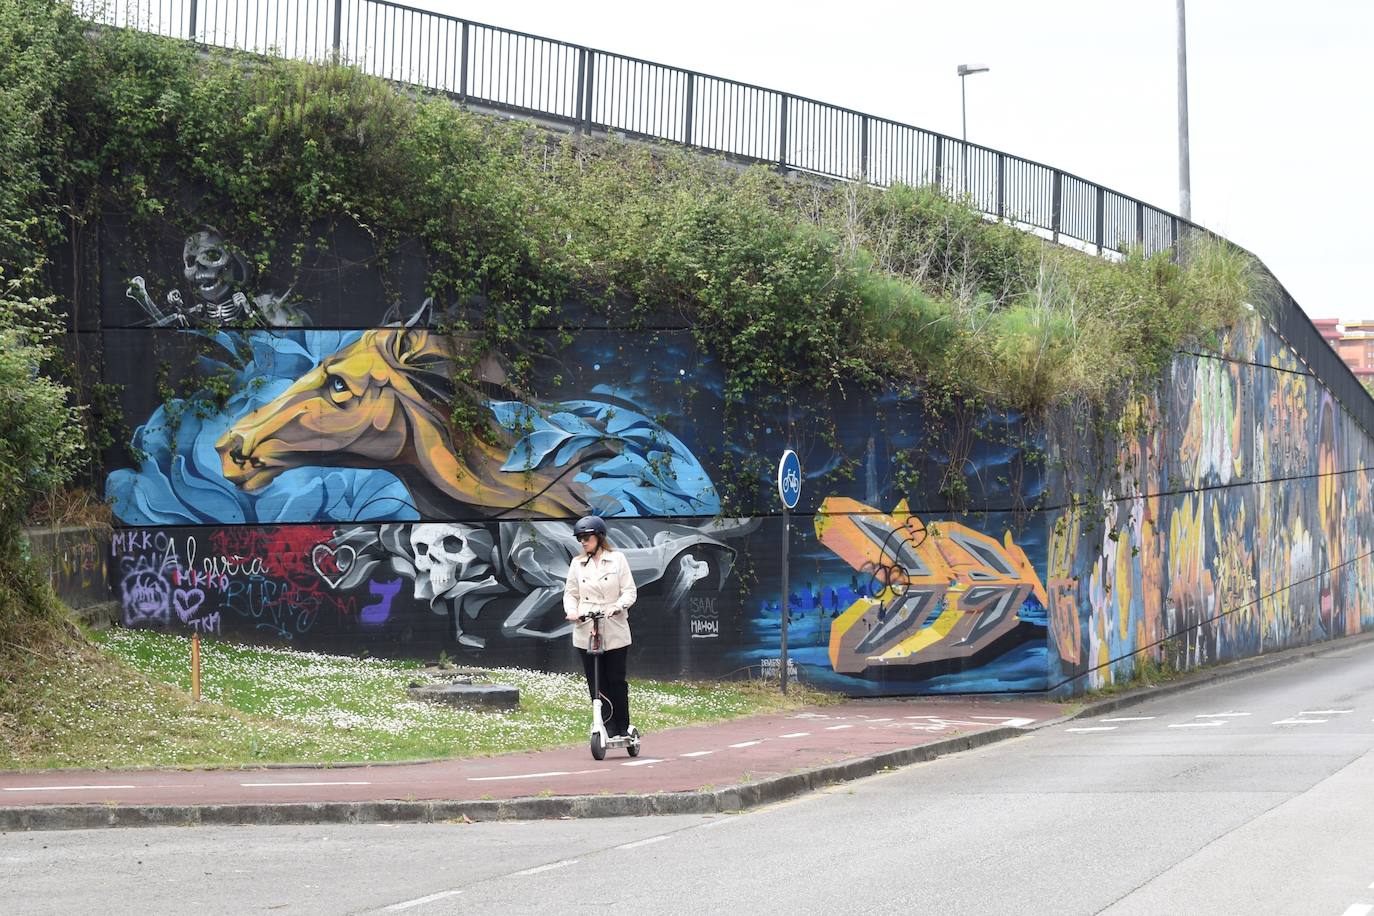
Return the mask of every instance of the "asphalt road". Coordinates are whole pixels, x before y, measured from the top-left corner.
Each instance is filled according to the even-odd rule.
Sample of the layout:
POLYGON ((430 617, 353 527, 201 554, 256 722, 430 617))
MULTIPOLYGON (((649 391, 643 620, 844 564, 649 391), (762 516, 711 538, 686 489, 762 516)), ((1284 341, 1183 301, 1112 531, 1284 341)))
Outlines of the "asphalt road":
POLYGON ((482 824, 281 828, 190 828, 53 832, 0 835, 0 913, 413 913, 589 913, 621 908, 647 913, 898 913, 1321 914, 1364 916, 1374 909, 1374 645, 1367 643, 1263 673, 1206 687, 1091 720, 1078 720, 983 749, 948 757, 742 815, 482 824))

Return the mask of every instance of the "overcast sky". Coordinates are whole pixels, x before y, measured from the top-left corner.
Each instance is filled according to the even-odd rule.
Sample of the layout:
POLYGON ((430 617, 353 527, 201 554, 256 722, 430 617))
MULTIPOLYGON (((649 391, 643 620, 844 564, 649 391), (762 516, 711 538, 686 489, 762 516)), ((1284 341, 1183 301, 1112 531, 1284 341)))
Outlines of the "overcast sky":
MULTIPOLYGON (((960 130, 958 63, 985 63, 992 72, 968 77, 968 139, 1064 169, 1177 213, 1176 0, 917 0, 816 5, 738 0, 573 3, 562 0, 412 0, 413 4, 471 19, 783 90, 957 136, 960 130)), ((1258 254, 1313 317, 1374 317, 1368 271, 1374 237, 1374 0, 1188 0, 1188 47, 1194 219, 1258 254)))

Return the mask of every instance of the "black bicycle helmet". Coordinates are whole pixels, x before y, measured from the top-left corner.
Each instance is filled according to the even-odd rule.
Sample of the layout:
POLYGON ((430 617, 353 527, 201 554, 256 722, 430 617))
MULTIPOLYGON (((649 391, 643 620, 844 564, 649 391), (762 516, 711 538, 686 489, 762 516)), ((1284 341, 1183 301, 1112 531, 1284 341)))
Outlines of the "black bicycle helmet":
POLYGON ((597 516, 587 516, 577 521, 573 530, 574 537, 579 537, 585 534, 595 534, 605 537, 607 533, 607 529, 604 520, 597 516))

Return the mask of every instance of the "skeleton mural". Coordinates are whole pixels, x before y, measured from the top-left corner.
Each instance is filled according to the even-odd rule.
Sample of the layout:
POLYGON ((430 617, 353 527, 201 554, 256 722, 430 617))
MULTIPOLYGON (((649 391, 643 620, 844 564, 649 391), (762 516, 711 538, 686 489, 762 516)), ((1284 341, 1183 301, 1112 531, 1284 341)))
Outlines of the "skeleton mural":
MULTIPOLYGON (((465 625, 496 600, 507 607, 500 630, 503 637, 549 640, 567 636, 571 629, 562 616, 562 593, 570 565, 579 552, 570 523, 559 521, 527 521, 478 526, 458 523, 364 526, 340 530, 330 545, 333 551, 351 551, 357 558, 333 587, 342 591, 360 587, 378 572, 390 570, 412 581, 414 598, 429 601, 432 612, 449 615, 457 643, 472 649, 484 648, 485 639, 466 631, 465 625)), ((608 520, 609 540, 626 555, 638 587, 662 584, 661 611, 677 610, 696 583, 704 580, 718 590, 732 572, 736 552, 724 540, 745 536, 757 527, 757 521, 722 519, 697 527, 660 521, 608 520)))
POLYGON ((185 239, 182 256, 182 276, 189 289, 190 302, 180 289, 174 288, 167 293, 165 308, 154 303, 143 276, 134 276, 125 294, 144 310, 152 327, 189 327, 196 323, 216 326, 228 323, 261 323, 269 326, 296 327, 310 324, 308 316, 289 301, 290 290, 283 294, 261 293, 251 298, 241 289, 250 277, 247 260, 214 228, 206 226, 194 232, 185 239))

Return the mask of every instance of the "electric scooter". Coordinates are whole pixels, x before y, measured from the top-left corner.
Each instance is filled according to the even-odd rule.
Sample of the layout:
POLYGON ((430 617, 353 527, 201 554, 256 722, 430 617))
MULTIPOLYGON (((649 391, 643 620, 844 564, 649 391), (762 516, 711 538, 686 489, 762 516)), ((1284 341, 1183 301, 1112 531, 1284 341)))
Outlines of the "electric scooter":
POLYGON ((603 716, 603 701, 599 686, 599 674, 600 658, 604 651, 599 625, 599 621, 606 616, 603 612, 593 611, 582 615, 582 620, 590 620, 593 628, 587 651, 593 656, 592 692, 595 697, 592 703, 592 721, 590 735, 590 747, 593 758, 598 761, 603 760, 608 747, 625 747, 630 757, 637 757, 640 753, 640 734, 637 728, 630 726, 627 736, 608 737, 603 716))

